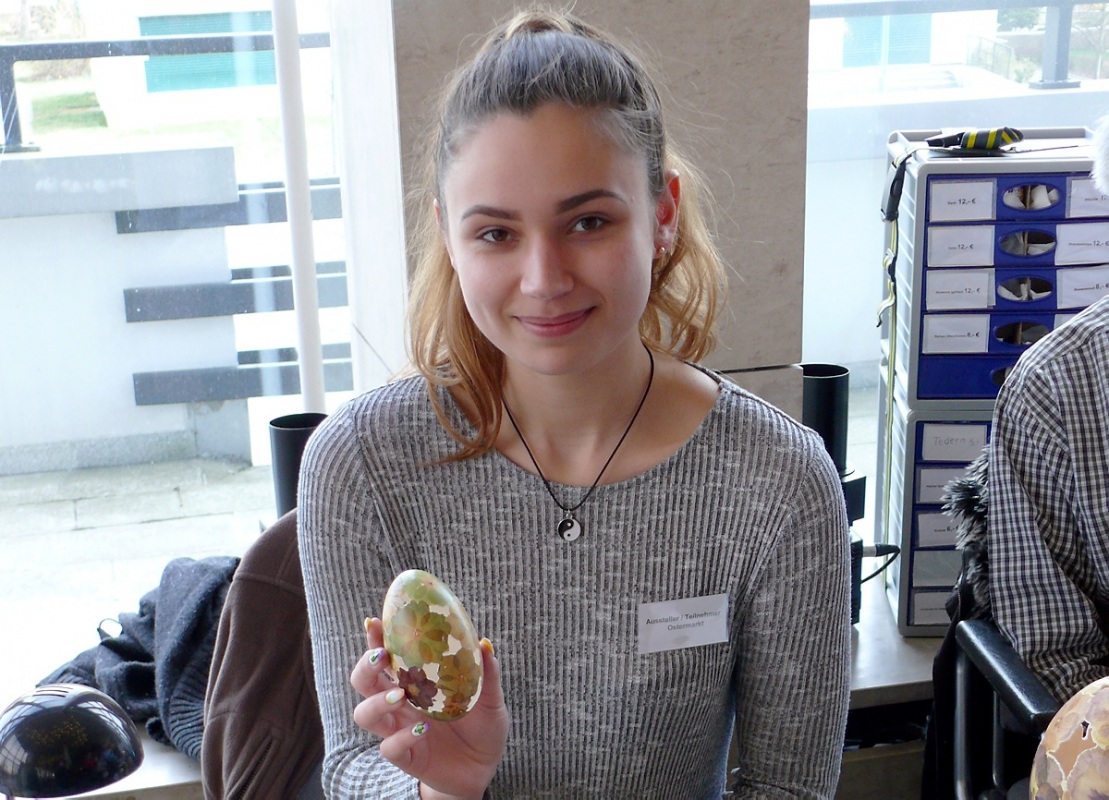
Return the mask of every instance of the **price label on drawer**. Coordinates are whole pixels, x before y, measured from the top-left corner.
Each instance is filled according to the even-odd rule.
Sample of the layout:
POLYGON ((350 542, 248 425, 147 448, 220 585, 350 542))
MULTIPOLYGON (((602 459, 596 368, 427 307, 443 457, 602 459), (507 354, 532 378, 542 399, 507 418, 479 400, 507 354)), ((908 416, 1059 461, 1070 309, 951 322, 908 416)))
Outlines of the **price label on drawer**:
POLYGON ((957 424, 923 423, 921 437, 921 459, 928 461, 950 461, 969 462, 980 455, 987 441, 987 426, 983 424, 957 424))
POLYGON ((1055 264, 1093 264, 1109 261, 1109 223, 1080 223, 1060 224, 1057 228, 1058 247, 1055 260, 1055 264))
POLYGON ((918 626, 931 625, 942 625, 945 629, 950 623, 950 617, 947 612, 945 604, 950 592, 947 586, 948 591, 915 591, 911 593, 911 617, 910 624, 918 626))
POLYGON ((924 547, 955 546, 957 526, 953 519, 944 512, 921 512, 916 515, 917 523, 917 546, 924 547))
POLYGON ((1067 218, 1098 217, 1109 216, 1109 196, 1098 190, 1092 179, 1087 177, 1073 177, 1069 180, 1068 189, 1067 218))
POLYGON ((952 480, 965 475, 965 466, 953 467, 940 467, 918 468, 917 472, 916 495, 916 502, 922 504, 943 504, 947 484, 952 480))
POLYGON ((928 354, 981 353, 988 352, 990 324, 990 316, 986 314, 925 314, 923 320, 922 353, 928 354))
POLYGON ((1058 303, 1060 308, 1084 308, 1109 293, 1109 265, 1102 266, 1060 269, 1057 274, 1059 298, 1058 303))
POLYGON ((927 267, 976 266, 989 266, 993 264, 994 227, 988 226, 930 226, 928 230, 928 244, 927 267))
POLYGON ((989 220, 994 218, 995 183, 991 180, 978 180, 974 181, 932 181, 929 185, 929 216, 931 221, 958 221, 989 220))
POLYGON ((959 269, 931 270, 926 275, 926 309, 933 310, 984 309, 994 306, 993 280, 995 276, 992 269, 963 270, 959 269))

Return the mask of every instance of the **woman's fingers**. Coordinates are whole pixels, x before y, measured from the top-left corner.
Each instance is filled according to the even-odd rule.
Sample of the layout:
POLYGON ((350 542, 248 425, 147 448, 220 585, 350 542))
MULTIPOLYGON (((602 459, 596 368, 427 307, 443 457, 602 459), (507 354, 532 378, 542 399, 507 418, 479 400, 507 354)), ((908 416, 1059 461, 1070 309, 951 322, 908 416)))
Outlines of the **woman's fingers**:
POLYGON ((376 617, 367 617, 364 621, 364 628, 366 633, 367 643, 367 649, 372 650, 384 646, 383 627, 381 619, 376 617))
POLYGON ((492 642, 487 638, 482 638, 480 644, 483 660, 483 674, 482 695, 489 691, 489 697, 484 698, 490 706, 498 709, 504 707, 504 699, 501 684, 499 662, 496 657, 492 642))
POLYGON ((366 698, 357 705, 354 712, 354 721, 361 727, 381 737, 388 737, 407 725, 414 725, 412 713, 404 702, 404 690, 397 686, 385 671, 389 664, 389 656, 383 645, 383 634, 381 620, 376 618, 366 618, 365 625, 368 649, 359 660, 352 671, 350 679, 353 687, 366 698))
POLYGON ((416 750, 430 730, 431 721, 425 720, 418 720, 412 725, 404 725, 390 735, 383 738, 380 747, 380 751, 385 758, 403 770, 411 774, 420 771, 415 769, 418 762, 419 755, 416 750))
POLYGON ((501 685, 499 665, 490 642, 483 639, 480 646, 484 678, 481 695, 476 706, 465 716, 452 722, 431 719, 407 702, 404 688, 396 685, 385 669, 390 655, 383 649, 380 620, 367 620, 367 643, 370 648, 355 667, 351 676, 352 685, 366 697, 353 710, 356 725, 380 737, 379 751, 384 758, 428 786, 449 794, 478 794, 487 786, 504 754, 509 722, 501 685))
POLYGON ((350 679, 353 687, 364 697, 368 697, 393 685, 391 681, 385 673, 389 660, 388 654, 383 647, 377 647, 369 650, 359 659, 351 673, 350 679))
POLYGON ((383 646, 382 629, 380 620, 376 618, 367 618, 365 622, 368 649, 355 665, 350 678, 352 685, 365 698, 376 692, 382 691, 393 684, 383 672, 389 663, 388 655, 383 646))
POLYGON ((419 715, 404 702, 404 690, 398 687, 392 687, 369 696, 355 707, 354 720, 359 726, 378 736, 387 737, 402 729, 406 726, 410 727, 419 721, 419 715))

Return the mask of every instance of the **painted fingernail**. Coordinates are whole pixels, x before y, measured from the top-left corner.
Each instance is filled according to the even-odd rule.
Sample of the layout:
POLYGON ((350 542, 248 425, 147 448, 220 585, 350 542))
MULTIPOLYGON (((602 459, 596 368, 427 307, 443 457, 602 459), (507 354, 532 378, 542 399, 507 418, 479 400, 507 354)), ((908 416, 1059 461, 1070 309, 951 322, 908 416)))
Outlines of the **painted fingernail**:
POLYGON ((419 722, 413 727, 412 732, 413 735, 418 737, 424 735, 427 731, 429 727, 427 722, 419 722))
POLYGON ((395 688, 386 693, 385 700, 388 704, 392 705, 398 703, 404 696, 404 690, 401 688, 395 688))
POLYGON ((367 633, 369 633, 372 621, 372 618, 367 616, 364 620, 364 628, 367 633))
POLYGON ((376 665, 381 660, 385 653, 385 649, 382 647, 370 651, 367 655, 367 662, 371 665, 376 665))
POLYGON ((480 641, 480 645, 487 650, 490 655, 495 655, 494 647, 491 641, 487 638, 483 637, 480 641))

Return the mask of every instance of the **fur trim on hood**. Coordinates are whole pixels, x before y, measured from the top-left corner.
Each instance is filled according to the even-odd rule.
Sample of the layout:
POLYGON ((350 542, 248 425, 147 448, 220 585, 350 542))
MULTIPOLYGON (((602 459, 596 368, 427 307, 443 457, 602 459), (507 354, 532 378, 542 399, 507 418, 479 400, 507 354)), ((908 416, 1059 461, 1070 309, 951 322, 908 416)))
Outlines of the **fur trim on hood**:
POLYGON ((963 476, 952 480, 946 485, 943 496, 945 513, 956 522, 956 547, 963 552, 963 568, 960 580, 970 587, 975 606, 971 613, 964 612, 964 618, 987 617, 991 615, 987 534, 989 496, 987 480, 988 476, 988 451, 984 451, 967 468, 963 476))

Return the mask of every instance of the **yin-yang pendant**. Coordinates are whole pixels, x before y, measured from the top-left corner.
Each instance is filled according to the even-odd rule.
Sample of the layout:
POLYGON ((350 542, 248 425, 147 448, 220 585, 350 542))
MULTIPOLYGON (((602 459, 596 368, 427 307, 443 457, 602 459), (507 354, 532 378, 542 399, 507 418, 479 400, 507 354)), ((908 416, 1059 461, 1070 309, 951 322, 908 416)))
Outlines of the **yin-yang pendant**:
POLYGON ((583 531, 581 523, 574 518, 571 512, 567 512, 565 517, 559 523, 557 527, 557 533, 560 539, 567 542, 571 542, 577 539, 581 536, 583 531))

